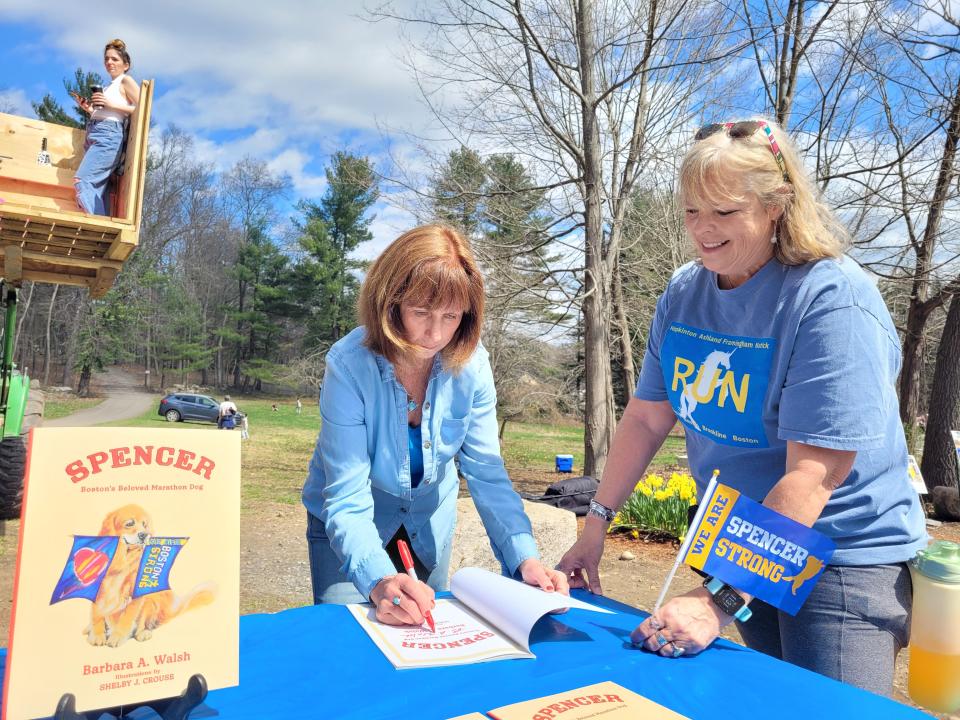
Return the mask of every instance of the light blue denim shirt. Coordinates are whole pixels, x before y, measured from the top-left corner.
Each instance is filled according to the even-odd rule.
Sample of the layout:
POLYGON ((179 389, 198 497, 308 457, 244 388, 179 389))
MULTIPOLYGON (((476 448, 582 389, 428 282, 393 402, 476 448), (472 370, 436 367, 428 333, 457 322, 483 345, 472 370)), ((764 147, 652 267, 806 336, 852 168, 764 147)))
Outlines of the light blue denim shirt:
POLYGON ((458 375, 443 369, 438 356, 430 375, 422 411, 423 479, 416 489, 411 487, 407 423, 407 394, 395 377, 393 364, 364 346, 365 329, 359 326, 329 350, 320 399, 321 429, 302 495, 304 506, 324 523, 332 548, 342 561, 344 574, 366 598, 380 579, 397 572, 383 547, 403 524, 407 529, 415 553, 427 568, 434 569, 441 553, 452 540, 459 483, 455 455, 504 573, 513 574, 525 559, 539 557, 529 521, 505 470, 498 442, 495 388, 486 350, 480 346, 458 375))

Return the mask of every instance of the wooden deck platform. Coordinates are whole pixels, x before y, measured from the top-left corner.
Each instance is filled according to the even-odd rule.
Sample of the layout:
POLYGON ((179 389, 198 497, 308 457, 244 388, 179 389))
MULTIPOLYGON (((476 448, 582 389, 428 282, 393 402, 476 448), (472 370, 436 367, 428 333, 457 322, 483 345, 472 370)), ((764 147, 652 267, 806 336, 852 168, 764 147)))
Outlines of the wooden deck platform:
POLYGON ((139 106, 131 118, 123 173, 116 184, 112 217, 90 215, 77 210, 72 179, 82 157, 84 132, 67 127, 0 113, 0 273, 5 281, 16 283, 23 280, 90 287, 92 297, 100 297, 108 291, 125 261, 137 246, 139 240, 153 83, 149 80, 142 82, 139 106), (51 160, 51 166, 37 165, 37 157, 45 137, 51 160))

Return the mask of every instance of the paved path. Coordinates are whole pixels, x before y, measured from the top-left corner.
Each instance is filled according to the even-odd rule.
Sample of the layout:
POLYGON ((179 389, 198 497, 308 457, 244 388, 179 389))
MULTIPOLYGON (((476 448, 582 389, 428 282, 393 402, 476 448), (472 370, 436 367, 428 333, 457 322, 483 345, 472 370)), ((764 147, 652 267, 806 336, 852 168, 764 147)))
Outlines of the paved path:
POLYGON ((44 421, 41 427, 83 427, 94 426, 102 423, 123 420, 139 416, 156 403, 156 395, 144 390, 142 386, 142 376, 135 375, 118 368, 108 368, 105 372, 95 374, 92 381, 106 395, 106 399, 96 406, 79 411, 71 415, 53 420, 44 421))

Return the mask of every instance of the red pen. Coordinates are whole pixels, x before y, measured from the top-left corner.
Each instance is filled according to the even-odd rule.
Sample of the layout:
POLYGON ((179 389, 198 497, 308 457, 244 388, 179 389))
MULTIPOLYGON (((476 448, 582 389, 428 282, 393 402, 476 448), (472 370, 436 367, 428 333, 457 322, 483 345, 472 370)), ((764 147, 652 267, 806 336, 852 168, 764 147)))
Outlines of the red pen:
MULTIPOLYGON (((413 558, 407 543, 401 539, 397 543, 398 548, 402 562, 408 575, 415 580, 418 580, 414 566, 413 558)), ((435 633, 435 623, 429 610, 424 612, 424 617, 431 631, 435 633)))

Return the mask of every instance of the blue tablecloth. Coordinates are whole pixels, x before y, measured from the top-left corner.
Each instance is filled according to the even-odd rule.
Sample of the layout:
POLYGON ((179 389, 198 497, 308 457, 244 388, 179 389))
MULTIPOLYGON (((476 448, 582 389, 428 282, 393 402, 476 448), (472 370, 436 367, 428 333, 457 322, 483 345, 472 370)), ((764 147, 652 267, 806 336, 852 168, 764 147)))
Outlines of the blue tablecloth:
POLYGON ((241 685, 211 692, 205 704, 219 711, 222 720, 312 719, 333 720, 441 720, 474 711, 481 713, 502 705, 548 695, 607 680, 618 683, 693 719, 760 718, 831 718, 909 719, 930 717, 914 709, 759 654, 722 639, 698 656, 668 659, 631 647, 629 633, 647 614, 612 600, 575 590, 577 597, 615 610, 614 616, 575 610, 542 619, 533 630, 531 648, 538 658, 491 662, 459 667, 395 670, 343 606, 319 606, 241 617, 241 685))
POLYGON ((616 611, 615 616, 574 610, 564 615, 546 617, 534 628, 531 648, 538 658, 441 668, 395 670, 344 608, 335 606, 305 607, 272 615, 254 615, 241 618, 241 686, 211 693, 206 704, 219 710, 224 720, 277 718, 437 720, 551 694, 610 679, 693 719, 742 718, 858 718, 910 720, 929 716, 891 700, 845 685, 721 639, 699 656, 669 660, 632 647, 628 634, 647 614, 614 601, 575 590, 577 596, 616 611))

